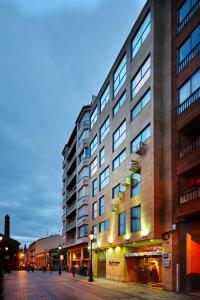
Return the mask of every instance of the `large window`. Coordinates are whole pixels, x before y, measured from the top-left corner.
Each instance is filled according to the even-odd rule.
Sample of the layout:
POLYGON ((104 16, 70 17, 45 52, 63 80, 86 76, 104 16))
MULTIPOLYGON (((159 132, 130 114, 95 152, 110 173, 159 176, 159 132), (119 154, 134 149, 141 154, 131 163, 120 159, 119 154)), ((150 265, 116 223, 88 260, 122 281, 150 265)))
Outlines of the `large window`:
POLYGON ((93 112, 90 118, 90 124, 91 130, 95 124, 97 120, 97 107, 96 107, 93 112))
POLYGON ((97 218, 97 202, 96 202, 92 204, 92 218, 93 220, 97 218))
POLYGON ((78 192, 78 200, 83 197, 89 196, 88 195, 88 186, 84 185, 78 192))
POLYGON ((89 138, 89 131, 87 128, 85 131, 84 129, 81 135, 78 140, 78 141, 79 147, 83 141, 89 138))
POLYGON ((104 147, 100 150, 99 155, 99 165, 100 167, 104 164, 105 160, 105 147, 104 147))
POLYGON ((183 4, 178 11, 178 16, 177 14, 178 22, 178 31, 182 30, 182 29, 192 17, 197 11, 200 6, 199 0, 186 0, 183 4))
POLYGON ((118 234, 119 236, 127 234, 126 233, 126 212, 121 212, 123 213, 119 213, 118 218, 118 234))
POLYGON ((97 179, 95 179, 92 183, 92 197, 95 197, 97 194, 97 179))
POLYGON ((113 151, 115 151, 121 143, 125 140, 126 136, 126 119, 117 129, 114 133, 113 136, 113 151))
POLYGON ((78 162, 79 164, 83 161, 82 160, 89 157, 89 150, 86 146, 85 148, 83 148, 78 157, 78 162))
POLYGON ((125 54, 117 68, 114 74, 114 97, 116 96, 119 90, 125 81, 126 79, 126 54, 125 54))
POLYGON ((109 167, 107 167, 100 175, 100 190, 101 190, 106 187, 109 183, 109 167))
POLYGON ((118 184, 112 188, 112 198, 116 198, 117 197, 119 192, 125 192, 126 191, 126 187, 120 184, 118 184))
POLYGON ((79 227, 78 231, 79 233, 79 238, 86 236, 88 236, 88 225, 84 225, 80 227, 79 227))
POLYGON ((113 170, 116 170, 120 165, 126 158, 126 149, 124 149, 113 161, 113 170))
POLYGON ((132 197, 140 193, 141 191, 141 176, 140 172, 136 172, 137 173, 133 173, 131 176, 131 197, 132 197))
POLYGON ((151 129, 150 124, 131 142, 131 150, 132 154, 134 151, 135 153, 137 149, 137 145, 141 142, 145 142, 151 135, 151 129))
POLYGON ((96 150, 97 148, 97 134, 92 141, 90 145, 90 156, 92 156, 96 150))
POLYGON ((131 232, 136 232, 141 230, 141 206, 138 206, 131 208, 131 232))
POLYGON ((113 109, 113 116, 115 116, 115 115, 119 110, 125 101, 126 99, 126 92, 123 93, 123 94, 117 102, 113 109))
POLYGON ((150 55, 145 62, 143 64, 139 70, 136 75, 133 79, 131 83, 132 99, 138 92, 145 83, 150 76, 150 55))
POLYGON ((80 180, 85 177, 89 177, 89 170, 87 166, 85 167, 83 167, 78 174, 78 180, 80 180))
POLYGON ((109 230, 109 220, 106 220, 100 223, 99 224, 99 232, 103 232, 109 230))
POLYGON ((105 198, 103 195, 99 200, 99 216, 101 216, 105 214, 105 198))
POLYGON ((97 171, 97 157, 91 162, 90 167, 90 177, 92 177, 97 171))
POLYGON ((89 125, 89 112, 84 112, 84 113, 82 117, 79 122, 79 129, 84 125, 89 125))
POLYGON ((78 210, 78 218, 85 217, 83 216, 88 216, 88 205, 85 205, 81 206, 78 210))
POLYGON ((149 89, 142 97, 139 101, 134 107, 131 112, 131 120, 133 120, 141 111, 145 106, 151 99, 151 93, 149 89))
POLYGON ((109 83, 105 90, 103 94, 100 99, 100 112, 102 112, 110 98, 110 86, 109 83))
POLYGON ((93 242, 96 242, 97 236, 97 225, 94 225, 93 224, 92 229, 94 236, 93 242))
POLYGON ((132 58, 134 58, 134 57, 137 53, 140 48, 148 35, 151 29, 151 16, 150 12, 149 12, 143 21, 134 38, 132 42, 132 58))
POLYGON ((100 129, 100 143, 102 142, 105 137, 109 132, 109 117, 108 117, 103 124, 100 129))
POLYGON ((188 107, 199 98, 200 94, 200 68, 198 71, 194 73, 188 81, 184 83, 178 91, 178 104, 179 106, 178 113, 180 113, 188 107))
POLYGON ((178 52, 178 71, 181 71, 188 63, 191 59, 199 53, 200 49, 200 25, 198 25, 193 31, 187 39, 180 48, 178 52))

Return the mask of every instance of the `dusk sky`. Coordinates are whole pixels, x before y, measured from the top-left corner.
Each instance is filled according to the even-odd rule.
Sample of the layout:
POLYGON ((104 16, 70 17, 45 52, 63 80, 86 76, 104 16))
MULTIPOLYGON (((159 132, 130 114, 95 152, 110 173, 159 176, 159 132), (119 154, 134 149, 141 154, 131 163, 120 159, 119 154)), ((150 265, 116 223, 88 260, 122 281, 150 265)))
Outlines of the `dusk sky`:
POLYGON ((0 233, 4 231, 3 225, 5 213, 11 216, 11 237, 28 244, 37 238, 56 233, 62 230, 61 218, 62 214, 62 150, 74 125, 75 120, 82 106, 90 103, 93 95, 97 95, 115 59, 135 21, 146 1, 142 0, 0 0, 0 124, 0 233))

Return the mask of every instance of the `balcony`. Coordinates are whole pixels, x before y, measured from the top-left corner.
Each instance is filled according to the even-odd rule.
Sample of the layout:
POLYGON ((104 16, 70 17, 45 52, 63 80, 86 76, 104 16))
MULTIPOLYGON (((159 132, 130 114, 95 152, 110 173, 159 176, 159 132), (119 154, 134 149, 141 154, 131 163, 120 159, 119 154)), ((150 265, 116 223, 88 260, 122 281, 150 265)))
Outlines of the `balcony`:
POLYGON ((77 188, 79 189, 84 185, 88 185, 89 176, 84 176, 78 180, 77 184, 77 188))
POLYGON ((178 26, 177 31, 178 32, 180 32, 186 25, 192 17, 198 10, 200 7, 200 1, 197 1, 195 4, 188 13, 178 26))
POLYGON ((66 199, 68 202, 71 198, 76 192, 76 186, 74 186, 72 190, 66 194, 66 199))
POLYGON ((64 185, 62 188, 62 194, 64 195, 66 191, 66 187, 64 185))
POLYGON ((85 196, 80 197, 77 201, 77 207, 80 207, 85 204, 88 204, 88 196, 87 195, 85 196))
POLYGON ((74 220, 72 221, 67 223, 66 226, 66 231, 68 231, 74 228, 75 226, 76 228, 76 220, 74 220))
POLYGON ((89 164, 89 159, 90 158, 86 157, 82 159, 78 166, 79 169, 82 169, 82 167, 90 165, 89 164))
POLYGON ((76 175, 76 168, 68 178, 67 179, 67 183, 66 181, 67 184, 67 188, 69 186, 73 179, 76 175))
POLYGON ((177 215, 180 217, 185 217, 193 215, 198 214, 200 213, 200 187, 197 187, 187 191, 180 195, 179 200, 179 204, 177 210, 177 215))
MULTIPOLYGON (((68 149, 67 154, 67 158, 68 160, 73 149, 74 147, 75 149, 76 152, 76 147, 73 146, 75 146, 76 142, 76 138, 72 143, 70 147, 68 149)), ((70 159, 71 161, 71 158, 70 159)))
POLYGON ((72 245, 76 244, 76 238, 66 238, 66 246, 68 247, 72 245))
POLYGON ((79 244, 84 243, 88 243, 89 242, 88 235, 81 237, 77 239, 77 243, 79 244))
POLYGON ((74 204, 68 207, 67 206, 66 215, 69 216, 75 209, 76 211, 76 203, 74 203, 74 204))
POLYGON ((181 72, 181 70, 185 68, 188 63, 200 52, 200 43, 198 44, 197 45, 193 50, 192 48, 192 50, 185 58, 182 62, 178 64, 177 72, 179 72, 177 73, 181 72))
POLYGON ((180 115, 181 114, 189 107, 194 103, 200 99, 200 88, 198 89, 188 98, 180 105, 178 107, 177 111, 177 115, 180 115))
POLYGON ((183 158, 184 157, 193 151, 198 148, 200 148, 200 136, 198 137, 192 142, 187 145, 182 149, 181 148, 180 154, 180 158, 183 158))
POLYGON ((84 129, 89 129, 90 127, 90 121, 89 120, 85 120, 81 122, 79 126, 79 137, 84 129))
POLYGON ((83 217, 79 217, 77 220, 76 225, 79 226, 83 224, 87 224, 88 222, 88 216, 81 216, 83 217))
POLYGON ((73 153, 75 154, 71 157, 70 161, 67 161, 66 164, 66 170, 67 172, 71 169, 70 168, 74 162, 74 161, 76 158, 76 153, 73 153))

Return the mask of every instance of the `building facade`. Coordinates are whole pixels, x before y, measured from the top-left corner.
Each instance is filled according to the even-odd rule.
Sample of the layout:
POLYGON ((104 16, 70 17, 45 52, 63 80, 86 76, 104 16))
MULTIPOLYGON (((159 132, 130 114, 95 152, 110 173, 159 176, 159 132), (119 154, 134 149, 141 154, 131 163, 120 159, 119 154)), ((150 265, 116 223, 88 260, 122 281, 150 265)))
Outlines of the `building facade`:
POLYGON ((175 274, 180 274, 179 280, 175 280, 178 284, 177 289, 182 292, 187 292, 199 289, 200 283, 200 265, 199 261, 200 249, 200 100, 200 8, 200 1, 190 1, 172 1, 172 78, 172 94, 171 98, 172 108, 172 159, 173 181, 173 222, 176 223, 177 229, 174 235, 174 279, 176 279, 175 274))
MULTIPOLYGON (((74 181, 74 220, 75 243, 84 248, 87 244, 87 235, 92 229, 95 237, 93 243, 93 270, 95 276, 116 280, 149 283, 170 290, 182 291, 187 281, 189 291, 199 277, 199 264, 196 264, 200 236, 199 231, 199 136, 200 126, 197 126, 200 112, 199 103, 199 37, 199 1, 171 1, 163 0, 155 1, 149 0, 146 4, 133 27, 98 94, 87 107, 83 107, 77 120, 75 129, 63 151, 64 165, 67 158, 68 169, 74 164, 71 170, 77 177, 74 181), (80 226, 84 226, 85 239, 83 244, 78 242, 80 226), (81 204, 83 215, 79 215, 78 202, 83 196, 85 201, 81 204), (86 128, 79 125, 86 109, 86 128), (68 150, 72 148, 73 140, 77 143, 72 156, 68 150), (193 73, 195 77, 194 89, 190 82, 193 73), (191 262, 188 255, 194 249, 194 257, 191 262), (180 50, 183 44, 191 36, 189 43, 180 50), (78 139, 85 135, 85 141, 80 144, 78 139), (188 52, 188 44, 195 44, 188 52), (85 164, 78 158, 84 156, 85 164), (76 161, 72 162, 67 157, 73 157, 76 161), (195 272, 187 273, 194 267, 195 272), (193 144, 188 146, 190 140, 193 144), (182 97, 177 101, 177 97, 182 97)), ((72 195, 68 188, 63 208, 72 195)), ((64 234, 70 232, 65 229, 66 216, 63 221, 64 234)), ((66 238, 66 245, 70 250, 70 239, 66 238)), ((73 258, 69 256, 69 263, 72 264, 73 258)))

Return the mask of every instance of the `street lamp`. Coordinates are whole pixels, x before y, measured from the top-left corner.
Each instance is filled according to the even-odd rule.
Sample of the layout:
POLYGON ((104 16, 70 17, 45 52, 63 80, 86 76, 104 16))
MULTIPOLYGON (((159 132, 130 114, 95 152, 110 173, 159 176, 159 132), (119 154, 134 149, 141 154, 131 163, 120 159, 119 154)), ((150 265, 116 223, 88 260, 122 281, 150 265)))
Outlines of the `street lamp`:
POLYGON ((4 239, 2 238, 4 237, 0 236, 0 242, 4 239))
POLYGON ((94 238, 94 234, 92 230, 89 234, 90 244, 90 258, 89 273, 89 277, 88 281, 91 282, 95 281, 93 279, 92 261, 92 242, 94 238))
POLYGON ((59 270, 58 274, 61 275, 62 273, 62 261, 61 256, 63 255, 60 255, 60 254, 62 247, 61 245, 58 246, 59 254, 58 252, 59 258, 59 270))

